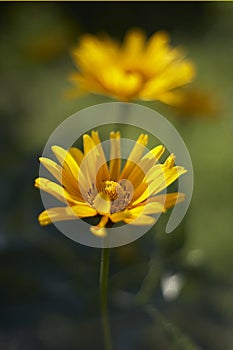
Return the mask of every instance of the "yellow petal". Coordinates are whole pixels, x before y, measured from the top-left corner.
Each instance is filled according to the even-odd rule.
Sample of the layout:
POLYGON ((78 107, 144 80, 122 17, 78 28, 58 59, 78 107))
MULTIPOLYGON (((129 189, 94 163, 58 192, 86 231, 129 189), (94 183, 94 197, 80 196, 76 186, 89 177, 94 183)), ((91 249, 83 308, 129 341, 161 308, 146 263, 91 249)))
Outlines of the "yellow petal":
POLYGON ((143 180, 139 186, 135 189, 132 200, 133 205, 142 202, 148 198, 152 192, 151 191, 151 187, 149 187, 150 185, 158 179, 159 183, 164 180, 164 172, 163 165, 159 164, 157 164, 151 167, 151 168, 144 177, 143 180))
MULTIPOLYGON (((86 169, 85 166, 82 166, 82 163, 85 157, 82 151, 75 147, 73 147, 69 149, 69 152, 70 154, 77 164, 79 168, 78 174, 78 178, 70 181, 75 188, 78 187, 78 188, 80 195, 81 198, 84 197, 86 198, 85 195, 91 186, 90 182, 88 183, 87 179, 89 179, 88 174, 85 173, 84 169, 86 169), (81 188, 81 193, 80 191, 81 188), (81 169, 80 167, 81 165, 81 169)), ((67 176, 68 178, 69 174, 66 172, 64 172, 64 176, 63 177, 65 181, 67 176)))
POLYGON ((93 139, 88 135, 84 135, 83 138, 84 148, 84 152, 86 156, 84 160, 87 171, 86 176, 90 178, 91 183, 97 184, 96 185, 98 189, 99 182, 104 181, 109 179, 109 173, 108 168, 106 162, 105 156, 103 151, 102 146, 98 137, 98 133, 94 132, 92 133, 95 139, 93 139), (97 142, 97 144, 94 143, 97 142))
POLYGON ((69 150, 69 152, 78 165, 80 166, 81 163, 84 157, 84 155, 82 151, 75 147, 71 147, 69 150))
POLYGON ((76 202, 77 203, 78 201, 72 197, 70 195, 63 187, 47 179, 43 178, 37 178, 35 181, 35 187, 39 188, 39 189, 44 191, 50 194, 57 199, 62 202, 67 203, 67 201, 75 203, 76 202))
POLYGON ((97 145, 98 151, 100 155, 98 161, 101 165, 99 168, 96 178, 96 182, 98 185, 101 181, 105 181, 110 179, 109 171, 108 168, 104 152, 101 144, 101 140, 100 139, 97 131, 92 131, 92 138, 95 144, 97 145))
POLYGON ((146 39, 145 35, 143 31, 139 29, 134 29, 129 31, 125 37, 124 44, 123 42, 122 49, 118 62, 120 63, 118 63, 122 68, 124 70, 127 72, 134 72, 142 70, 141 65, 143 57, 145 50, 146 39))
POLYGON ((164 174, 165 170, 169 170, 165 168, 163 164, 155 164, 155 165, 151 167, 151 168, 147 173, 145 177, 145 181, 146 180, 148 184, 150 184, 156 180, 162 177, 163 178, 164 178, 164 174))
POLYGON ((160 74, 160 75, 155 77, 146 83, 144 87, 140 93, 140 98, 147 100, 155 99, 159 99, 161 94, 163 96, 166 92, 178 87, 186 84, 190 82, 193 78, 195 74, 195 70, 193 64, 186 60, 178 63, 174 63, 160 74))
POLYGON ((124 49, 124 57, 130 56, 135 58, 135 54, 136 55, 140 54, 143 50, 145 45, 146 38, 144 33, 142 30, 138 29, 133 29, 127 33, 126 38, 125 36, 124 46, 123 51, 124 49))
POLYGON ((152 225, 156 222, 156 219, 150 216, 146 215, 140 215, 139 217, 128 219, 124 219, 124 222, 128 224, 139 226, 143 226, 152 225))
POLYGON ((79 218, 78 217, 74 215, 74 214, 70 209, 70 207, 55 207, 44 211, 40 214, 38 218, 40 225, 44 226, 49 224, 53 222, 65 221, 70 220, 76 220, 79 218))
POLYGON ((159 31, 152 35, 148 41, 146 51, 146 53, 150 55, 151 53, 152 55, 156 54, 156 51, 160 50, 163 46, 168 44, 169 40, 169 34, 164 31, 159 31))
POLYGON ((135 166, 140 160, 148 141, 148 136, 143 134, 141 134, 138 139, 132 151, 129 156, 127 161, 122 172, 120 176, 121 179, 127 179, 129 175, 132 171, 135 166))
POLYGON ((165 147, 161 145, 157 146, 148 152, 146 156, 145 154, 145 158, 151 154, 155 157, 156 162, 158 161, 163 154, 165 150, 165 147))
POLYGON ((166 188, 172 183, 175 182, 178 177, 187 172, 186 171, 183 167, 174 167, 171 169, 167 168, 163 169, 161 165, 160 168, 157 164, 149 175, 148 178, 154 176, 154 180, 150 183, 149 184, 145 191, 138 197, 135 196, 132 202, 132 205, 136 206, 135 205, 145 201, 146 199, 155 194, 160 192, 166 188), (154 169, 157 170, 153 176, 153 172, 154 169))
POLYGON ((106 229, 105 228, 106 225, 109 219, 107 216, 103 216, 100 221, 98 225, 96 226, 92 226, 90 229, 91 232, 95 235, 101 237, 105 237, 107 233, 106 229))
POLYGON ((94 205, 96 209, 101 215, 105 215, 110 213, 111 203, 111 202, 107 197, 102 194, 104 193, 98 193, 94 201, 94 205))
POLYGON ((130 218, 131 216, 131 215, 128 209, 126 209, 126 210, 114 213, 110 216, 111 221, 115 223, 123 221, 127 218, 130 218))
POLYGON ((101 142, 100 138, 99 137, 98 131, 94 131, 94 129, 91 133, 92 140, 93 140, 96 145, 100 144, 101 142))
POLYGON ((186 169, 182 167, 177 166, 167 170, 165 172, 165 182, 164 179, 160 185, 161 186, 155 186, 153 193, 154 194, 161 192, 163 190, 169 186, 174 182, 182 175, 186 173, 187 171, 186 169))
MULTIPOLYGON (((83 141, 84 153, 85 155, 94 148, 95 148, 96 145, 92 138, 87 134, 84 134, 83 137, 83 141)), ((97 147, 96 150, 97 154, 98 153, 97 151, 97 147)))
POLYGON ((55 179, 57 179, 61 184, 62 182, 62 167, 60 166, 55 162, 49 159, 44 157, 40 157, 39 160, 42 165, 53 175, 55 179))
POLYGON ((169 105, 174 106, 181 104, 183 99, 182 93, 178 90, 173 90, 175 91, 169 91, 162 94, 161 94, 159 98, 161 102, 163 102, 169 105))
POLYGON ((169 37, 167 33, 161 31, 154 34, 150 39, 147 46, 145 51, 144 64, 143 66, 147 74, 148 78, 154 77, 160 74, 165 71, 168 66, 182 59, 184 55, 180 49, 174 48, 169 47, 169 37))
POLYGON ((73 53, 73 57, 80 71, 89 75, 93 75, 97 74, 100 69, 105 67, 111 62, 115 60, 118 52, 118 45, 112 40, 106 37, 100 39, 92 35, 88 34, 81 38, 79 47, 73 53))
POLYGON ((107 235, 107 231, 106 231, 105 227, 91 226, 90 230, 91 232, 92 233, 97 236, 101 237, 105 237, 107 235))
POLYGON ((121 163, 121 152, 120 137, 120 133, 118 132, 111 132, 110 136, 111 142, 110 164, 109 169, 110 167, 110 179, 114 181, 118 181, 120 173, 121 163))
POLYGON ((135 164, 133 169, 131 173, 128 175, 128 179, 127 179, 132 185, 134 189, 134 194, 136 190, 141 187, 141 184, 143 180, 145 177, 145 173, 143 169, 139 165, 135 164))
POLYGON ((86 204, 82 204, 84 205, 69 206, 65 207, 56 207, 48 209, 44 211, 39 215, 38 219, 41 225, 47 225, 53 222, 65 221, 70 220, 76 220, 83 217, 89 217, 94 216, 97 214, 96 210, 95 210, 86 204))
POLYGON ((157 214, 165 211, 164 205, 158 201, 159 202, 145 202, 144 204, 136 206, 135 208, 131 209, 129 209, 130 214, 134 217, 137 217, 141 215, 157 214))
POLYGON ((53 161, 47 158, 41 157, 39 159, 41 163, 58 181, 62 184, 72 197, 73 197, 80 201, 84 201, 79 189, 78 183, 77 182, 74 178, 70 171, 67 167, 64 169, 59 165, 53 161))
POLYGON ((170 169, 174 166, 175 162, 175 156, 174 154, 170 154, 169 156, 164 163, 164 167, 166 167, 170 169))
POLYGON ((67 166, 71 172, 73 176, 77 181, 78 178, 79 167, 78 165, 74 159, 68 151, 59 146, 51 146, 52 150, 60 163, 63 167, 67 166))
POLYGON ((74 74, 70 75, 69 80, 74 84, 74 88, 68 91, 66 96, 64 97, 70 98, 79 97, 84 95, 92 91, 103 93, 105 91, 104 90, 100 83, 94 79, 90 76, 83 76, 77 73, 72 73, 74 74))
POLYGON ((183 201, 184 201, 185 197, 185 194, 183 193, 169 193, 167 194, 157 195, 148 199, 147 202, 147 203, 151 203, 155 202, 158 203, 158 202, 162 204, 165 208, 166 209, 170 208, 178 204, 183 201))
MULTIPOLYGON (((165 147, 161 145, 156 147, 146 154, 134 168, 130 175, 128 176, 128 180, 132 183, 135 189, 135 191, 139 188, 147 174, 147 173, 152 167, 159 159, 165 151, 165 147)), ((146 189, 147 185, 147 183, 145 183, 144 190, 146 189)))
POLYGON ((73 205, 70 207, 74 214, 82 218, 87 217, 91 217, 97 215, 97 211, 88 204, 86 203, 81 203, 77 205, 73 205))
POLYGON ((92 184, 96 184, 96 178, 98 170, 98 165, 99 165, 98 161, 100 156, 100 154, 97 147, 92 139, 89 135, 85 134, 84 136, 83 134, 83 140, 84 152, 85 156, 82 163, 81 168, 85 178, 85 180, 83 183, 83 191, 88 191, 88 188, 92 188, 92 184))

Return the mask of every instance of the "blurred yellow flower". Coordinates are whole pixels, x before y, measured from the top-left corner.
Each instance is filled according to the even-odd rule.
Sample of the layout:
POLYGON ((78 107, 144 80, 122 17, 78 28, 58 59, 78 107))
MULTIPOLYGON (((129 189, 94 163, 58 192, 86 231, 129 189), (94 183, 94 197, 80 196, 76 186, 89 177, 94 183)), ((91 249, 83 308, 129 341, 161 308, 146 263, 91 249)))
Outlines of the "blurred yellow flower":
POLYGON ((93 131, 90 137, 87 133, 83 137, 83 152, 77 148, 72 147, 67 151, 57 145, 51 148, 60 164, 41 156, 40 161, 43 165, 54 177, 60 184, 56 183, 45 178, 36 178, 35 186, 55 197, 66 205, 48 209, 42 212, 38 218, 41 225, 46 225, 56 221, 71 220, 96 216, 100 218, 98 225, 91 227, 91 232, 99 236, 104 236, 106 232, 105 227, 109 223, 123 222, 134 225, 151 225, 157 220, 149 214, 159 214, 166 211, 166 209, 175 205, 184 199, 184 194, 178 193, 161 194, 162 191, 175 181, 178 177, 187 171, 181 166, 175 166, 175 158, 172 153, 163 164, 157 162, 166 149, 161 145, 154 148, 144 156, 143 155, 148 139, 147 135, 141 134, 121 171, 121 141, 119 132, 110 132, 110 160, 108 164, 97 132, 93 131))
POLYGON ((218 99, 216 95, 211 91, 206 90, 192 87, 193 88, 187 88, 181 89, 173 94, 174 93, 167 94, 164 101, 165 102, 173 107, 177 115, 186 119, 200 117, 209 118, 213 118, 217 117, 217 116, 220 111, 220 104, 218 99))
POLYGON ((147 41, 144 33, 140 29, 135 29, 128 32, 122 45, 108 37, 98 37, 87 34, 82 37, 78 46, 73 51, 73 58, 79 72, 74 72, 70 77, 74 87, 70 94, 74 96, 80 94, 93 93, 110 96, 121 101, 144 100, 163 100, 164 95, 168 92, 176 88, 191 82, 195 75, 195 71, 193 63, 184 59, 183 51, 178 48, 172 48, 169 44, 169 38, 168 34, 162 31, 156 33, 147 41))

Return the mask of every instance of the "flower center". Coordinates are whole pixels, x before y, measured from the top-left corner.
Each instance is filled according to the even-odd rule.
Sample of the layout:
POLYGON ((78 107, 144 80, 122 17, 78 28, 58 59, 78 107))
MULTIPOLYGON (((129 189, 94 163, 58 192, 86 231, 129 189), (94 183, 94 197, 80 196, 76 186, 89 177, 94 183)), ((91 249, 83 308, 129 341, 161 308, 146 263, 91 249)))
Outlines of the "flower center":
POLYGON ((89 204, 94 208, 102 215, 110 214, 124 210, 129 204, 132 198, 133 194, 133 187, 129 181, 125 180, 121 180, 117 182, 111 180, 107 180, 101 182, 98 186, 98 190, 93 183, 91 188, 88 190, 86 199, 89 204))
POLYGON ((102 192, 110 201, 114 201, 117 199, 119 194, 122 189, 118 182, 112 181, 103 181, 100 185, 100 192, 102 192))
POLYGON ((142 84, 146 82, 147 78, 147 77, 144 71, 143 70, 136 67, 134 68, 126 68, 125 70, 126 76, 127 74, 130 78, 130 76, 134 76, 138 78, 138 80, 139 78, 142 84))

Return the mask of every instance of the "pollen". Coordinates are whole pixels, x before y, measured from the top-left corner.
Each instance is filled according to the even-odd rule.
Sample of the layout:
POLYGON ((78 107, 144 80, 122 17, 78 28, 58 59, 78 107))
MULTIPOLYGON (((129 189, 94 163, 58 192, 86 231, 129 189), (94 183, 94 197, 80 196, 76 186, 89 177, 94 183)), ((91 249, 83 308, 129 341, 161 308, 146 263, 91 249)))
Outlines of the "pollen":
POLYGON ((111 200, 109 201, 114 201, 118 198, 120 190, 121 192, 122 190, 120 184, 114 181, 102 181, 100 185, 100 192, 101 192, 105 195, 111 200))

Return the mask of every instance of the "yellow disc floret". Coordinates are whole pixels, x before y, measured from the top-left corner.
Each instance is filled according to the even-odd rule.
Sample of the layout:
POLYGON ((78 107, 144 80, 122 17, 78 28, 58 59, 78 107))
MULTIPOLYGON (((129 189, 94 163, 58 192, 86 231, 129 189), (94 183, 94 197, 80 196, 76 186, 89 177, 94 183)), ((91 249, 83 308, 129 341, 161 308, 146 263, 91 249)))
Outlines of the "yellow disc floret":
POLYGON ((100 192, 102 192, 105 196, 109 198, 110 201, 113 201, 117 199, 119 194, 119 191, 122 191, 120 184, 114 181, 110 181, 112 180, 108 181, 103 181, 100 185, 100 192))

